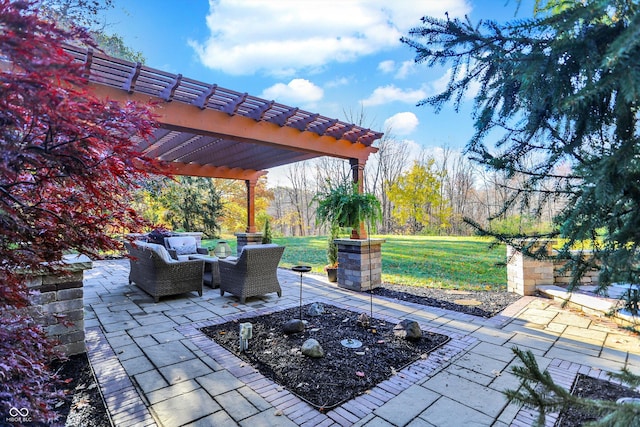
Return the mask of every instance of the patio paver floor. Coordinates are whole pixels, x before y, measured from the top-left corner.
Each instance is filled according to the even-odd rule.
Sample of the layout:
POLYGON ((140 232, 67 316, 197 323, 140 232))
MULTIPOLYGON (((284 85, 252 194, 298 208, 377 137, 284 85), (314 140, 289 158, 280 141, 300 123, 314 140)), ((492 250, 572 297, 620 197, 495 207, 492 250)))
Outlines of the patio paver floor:
POLYGON ((284 292, 280 299, 273 293, 241 304, 231 295, 220 296, 218 290, 205 287, 202 298, 195 293, 162 299, 158 304, 134 285, 128 285, 128 260, 108 260, 95 262, 92 270, 85 271, 84 290, 87 349, 115 426, 314 426, 436 426, 457 424, 486 426, 531 425, 531 412, 509 405, 500 391, 517 383, 509 371, 516 358, 510 350, 514 345, 532 349, 537 356, 541 367, 548 366, 551 373, 569 388, 578 371, 599 375, 606 370, 617 371, 624 366, 640 375, 640 348, 637 337, 617 328, 615 324, 567 310, 546 299, 525 297, 492 319, 483 319, 455 312, 377 297, 341 289, 317 276, 303 276, 303 303, 319 301, 359 311, 373 303, 374 315, 392 321, 406 318, 419 322, 423 329, 445 334, 453 338, 448 344, 362 395, 327 413, 321 413, 224 350, 199 331, 199 327, 299 305, 300 275, 281 268, 278 274, 284 292))

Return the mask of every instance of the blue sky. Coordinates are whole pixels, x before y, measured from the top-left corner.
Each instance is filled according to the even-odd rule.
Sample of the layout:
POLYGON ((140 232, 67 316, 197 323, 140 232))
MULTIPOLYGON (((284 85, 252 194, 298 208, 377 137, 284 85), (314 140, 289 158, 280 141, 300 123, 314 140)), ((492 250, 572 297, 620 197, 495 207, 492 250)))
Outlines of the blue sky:
MULTIPOLYGON (((390 131, 395 138, 405 140, 418 149, 446 146, 461 150, 473 132, 470 104, 457 113, 448 107, 436 115, 430 107, 416 107, 418 101, 443 89, 447 69, 432 69, 414 63, 415 52, 398 40, 425 15, 444 17, 446 11, 451 18, 469 15, 474 23, 483 18, 504 21, 514 18, 518 2, 512 0, 203 0, 114 0, 115 6, 106 19, 112 25, 106 30, 121 35, 129 46, 143 53, 149 66, 297 107, 332 118, 346 120, 364 110, 365 126, 380 131, 390 131)), ((532 0, 523 0, 516 18, 531 16, 532 0)))

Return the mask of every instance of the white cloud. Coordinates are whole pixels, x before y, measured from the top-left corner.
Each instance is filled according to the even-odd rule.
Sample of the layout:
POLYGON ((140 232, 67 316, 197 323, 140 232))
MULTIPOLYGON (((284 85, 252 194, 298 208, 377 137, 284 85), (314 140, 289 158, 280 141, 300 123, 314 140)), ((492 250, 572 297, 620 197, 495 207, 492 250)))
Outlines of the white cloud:
POLYGON ((396 101, 412 104, 415 104, 426 97, 427 93, 423 89, 411 90, 406 90, 399 88, 394 85, 386 85, 388 86, 377 87, 374 91, 368 98, 361 101, 362 105, 366 107, 380 105, 396 101))
POLYGON ((385 119, 384 126, 385 132, 390 132, 395 135, 407 135, 413 132, 417 128, 419 121, 417 117, 414 113, 410 112, 402 112, 394 115, 386 120, 385 119))
POLYGON ((395 62, 392 60, 387 60, 379 63, 377 69, 386 74, 393 72, 396 68, 395 66, 395 62))
POLYGON ((348 85, 350 82, 349 78, 344 77, 340 77, 332 80, 328 82, 324 85, 326 88, 331 88, 348 85))
POLYGON ((292 75, 296 70, 319 68, 331 62, 346 62, 400 45, 399 38, 420 23, 419 19, 424 15, 441 16, 447 11, 450 17, 461 17, 472 9, 466 0, 416 0, 412 1, 362 0, 339 1, 334 0, 278 1, 250 0, 209 0, 210 10, 206 20, 210 33, 209 39, 202 41, 190 40, 189 43, 194 49, 205 66, 231 74, 248 75, 261 71, 276 75, 292 75))
POLYGON ((409 155, 409 159, 412 161, 407 164, 407 166, 411 166, 412 162, 419 159, 422 152, 423 152, 424 148, 414 140, 403 140, 403 141, 408 147, 409 155))
POLYGON ((400 66, 395 76, 395 77, 399 79, 403 79, 405 78, 416 71, 416 63, 413 61, 404 61, 400 66))
POLYGON ((260 96, 263 98, 276 100, 280 102, 303 103, 309 103, 318 101, 323 98, 324 93, 323 89, 317 86, 308 80, 304 79, 293 79, 288 84, 278 83, 264 90, 260 96))
POLYGON ((378 70, 385 74, 395 73, 394 78, 399 79, 404 79, 409 75, 415 72, 416 68, 414 61, 404 61, 400 64, 396 64, 393 60, 386 60, 378 63, 378 70))

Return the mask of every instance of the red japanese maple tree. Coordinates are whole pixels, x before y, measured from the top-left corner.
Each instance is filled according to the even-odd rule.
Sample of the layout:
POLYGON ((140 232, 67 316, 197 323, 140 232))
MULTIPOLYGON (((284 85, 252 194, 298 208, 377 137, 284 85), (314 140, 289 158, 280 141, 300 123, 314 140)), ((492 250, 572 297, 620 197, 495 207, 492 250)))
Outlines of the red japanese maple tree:
POLYGON ((120 247, 111 234, 114 230, 136 231, 143 222, 130 207, 128 196, 137 182, 156 165, 134 150, 134 138, 147 138, 155 126, 151 107, 132 103, 124 105, 97 98, 90 93, 82 64, 73 62, 63 49, 65 43, 93 43, 82 29, 63 30, 40 18, 32 1, 0 0, 0 425, 11 407, 28 408, 34 421, 47 421, 56 417, 49 407, 52 396, 51 377, 46 367, 51 352, 42 330, 31 321, 23 309, 29 301, 23 273, 59 263, 64 252, 75 251, 91 255, 120 247))

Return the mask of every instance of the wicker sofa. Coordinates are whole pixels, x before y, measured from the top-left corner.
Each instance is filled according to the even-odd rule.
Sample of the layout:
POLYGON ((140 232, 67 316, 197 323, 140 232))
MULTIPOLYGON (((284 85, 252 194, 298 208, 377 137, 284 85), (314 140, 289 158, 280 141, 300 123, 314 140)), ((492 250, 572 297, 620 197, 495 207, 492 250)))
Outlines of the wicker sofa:
POLYGON ((134 283, 153 297, 156 303, 161 297, 195 291, 202 297, 204 261, 200 260, 177 261, 173 260, 165 248, 161 245, 139 241, 126 242, 125 246, 129 254, 130 266, 129 284, 134 283))
POLYGON ((277 276, 277 269, 285 247, 274 244, 267 244, 263 245, 250 245, 243 248, 238 258, 232 259, 219 259, 220 281, 220 295, 228 292, 240 298, 241 303, 245 302, 246 298, 274 292, 280 297, 282 292, 277 276))

